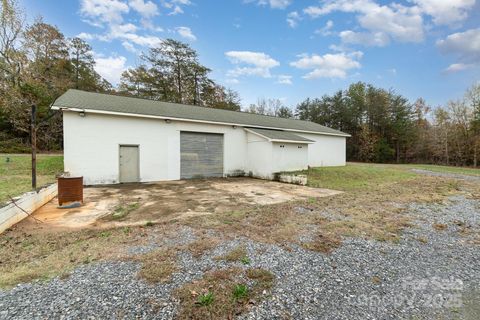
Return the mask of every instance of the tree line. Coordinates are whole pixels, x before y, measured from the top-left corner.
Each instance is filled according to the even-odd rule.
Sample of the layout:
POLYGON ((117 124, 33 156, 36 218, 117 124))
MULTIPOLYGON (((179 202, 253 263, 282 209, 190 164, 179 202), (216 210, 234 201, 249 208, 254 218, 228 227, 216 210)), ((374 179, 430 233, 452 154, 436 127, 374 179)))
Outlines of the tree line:
POLYGON ((60 95, 70 88, 76 88, 85 90, 102 92, 111 90, 111 85, 95 72, 91 47, 85 42, 79 38, 67 39, 57 27, 46 23, 39 17, 30 25, 25 24, 25 15, 14 0, 2 0, 0 18, 0 151, 19 152, 29 151, 28 145, 30 139, 31 105, 36 105, 38 115, 37 134, 38 146, 44 150, 53 150, 61 148, 62 138, 62 121, 61 114, 50 112, 50 104, 60 95))
POLYGON ((218 84, 207 75, 212 71, 199 62, 198 53, 187 44, 173 39, 166 39, 156 47, 152 48, 146 53, 142 53, 140 57, 142 62, 139 66, 126 70, 122 75, 119 92, 123 94, 156 100, 202 106, 239 111, 240 107, 240 98, 237 92, 226 88, 218 84))
POLYGON ((156 100, 235 110, 240 110, 240 99, 237 93, 218 84, 209 77, 210 69, 200 63, 197 52, 187 44, 167 38, 158 46, 141 55, 142 64, 123 73, 118 89, 114 89, 111 84, 100 76, 95 70, 94 54, 91 46, 85 41, 77 37, 67 38, 56 26, 49 24, 38 18, 31 25, 27 25, 25 15, 16 0, 1 0, 0 6, 0 152, 28 152, 30 140, 31 106, 37 106, 37 146, 41 151, 60 150, 62 146, 62 118, 60 112, 51 112, 50 107, 54 100, 70 88, 96 92, 102 92, 146 98, 156 100))
POLYGON ((392 90, 386 90, 360 82, 350 85, 347 89, 319 98, 307 99, 297 105, 295 114, 299 119, 312 121, 352 134, 347 140, 347 159, 351 161, 408 163, 416 162, 465 166, 478 166, 480 154, 480 84, 473 85, 461 99, 448 102, 446 106, 432 108, 421 98, 412 103, 406 98, 392 90))
MULTIPOLYGON (((141 63, 123 72, 120 83, 116 89, 95 71, 95 62, 91 45, 79 38, 66 38, 57 27, 44 22, 40 17, 30 25, 25 24, 25 16, 15 0, 1 0, 0 25, 0 152, 28 152, 30 136, 30 107, 36 104, 38 111, 37 145, 42 150, 60 150, 62 146, 62 122, 61 113, 49 111, 51 103, 69 88, 126 95, 162 101, 241 111, 241 100, 237 92, 219 85, 209 77, 210 69, 200 63, 198 53, 187 44, 171 39, 165 39, 157 46, 140 55, 141 63)), ((387 90, 359 82, 351 85, 346 89, 318 98, 307 98, 294 108, 289 108, 279 99, 260 99, 243 110, 247 112, 311 121, 352 134, 347 140, 347 159, 351 161, 378 162, 420 162, 453 165, 465 165, 478 166, 480 151, 480 84, 473 85, 461 99, 448 102, 445 106, 432 108, 422 99, 413 102, 392 90, 387 90)))

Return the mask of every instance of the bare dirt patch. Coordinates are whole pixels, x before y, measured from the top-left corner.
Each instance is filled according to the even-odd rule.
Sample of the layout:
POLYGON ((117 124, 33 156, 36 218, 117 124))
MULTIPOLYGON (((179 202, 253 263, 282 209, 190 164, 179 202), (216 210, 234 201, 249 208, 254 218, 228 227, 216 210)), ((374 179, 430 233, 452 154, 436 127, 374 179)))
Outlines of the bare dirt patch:
POLYGON ((238 181, 233 180, 233 181, 227 184, 223 183, 213 183, 212 186, 218 189, 222 189, 231 193, 244 197, 246 202, 252 202, 256 204, 265 205, 281 203, 288 201, 312 198, 322 197, 340 194, 341 192, 329 189, 315 188, 272 182, 260 181, 265 183, 259 183, 259 180, 253 179, 247 180, 243 179, 238 181))
POLYGON ((358 237, 383 241, 399 241, 404 228, 411 226, 412 222, 411 217, 404 212, 410 203, 415 202, 421 203, 438 202, 444 201, 448 196, 460 192, 458 183, 449 179, 434 177, 415 177, 395 182, 387 183, 363 189, 359 188, 334 197, 313 198, 309 197, 294 201, 261 206, 247 207, 238 207, 234 210, 207 216, 196 216, 181 222, 197 229, 214 229, 226 235, 237 235, 249 238, 260 242, 273 243, 288 247, 294 244, 300 245, 310 250, 327 253, 341 245, 343 237, 358 237), (310 238, 305 241, 300 238, 305 234, 310 238))
POLYGON ((148 222, 163 223, 200 216, 226 212, 241 208, 280 203, 288 201, 329 196, 341 193, 336 191, 325 189, 320 189, 247 178, 232 178, 230 179, 217 179, 178 181, 157 183, 114 185, 106 187, 95 187, 85 188, 84 193, 85 203, 83 207, 68 209, 58 209, 56 198, 34 213, 37 219, 45 223, 40 224, 27 220, 20 225, 25 229, 78 229, 96 227, 105 228, 127 226, 144 225, 148 222))

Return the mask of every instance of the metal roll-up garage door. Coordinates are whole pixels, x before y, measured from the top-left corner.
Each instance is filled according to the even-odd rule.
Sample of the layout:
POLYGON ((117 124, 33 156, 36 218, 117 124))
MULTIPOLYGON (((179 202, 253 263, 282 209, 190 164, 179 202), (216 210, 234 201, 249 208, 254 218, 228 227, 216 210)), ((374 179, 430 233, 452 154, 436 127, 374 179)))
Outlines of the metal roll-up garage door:
POLYGON ((181 178, 183 179, 209 177, 223 177, 223 134, 202 133, 192 132, 180 132, 180 139, 181 163, 181 178))

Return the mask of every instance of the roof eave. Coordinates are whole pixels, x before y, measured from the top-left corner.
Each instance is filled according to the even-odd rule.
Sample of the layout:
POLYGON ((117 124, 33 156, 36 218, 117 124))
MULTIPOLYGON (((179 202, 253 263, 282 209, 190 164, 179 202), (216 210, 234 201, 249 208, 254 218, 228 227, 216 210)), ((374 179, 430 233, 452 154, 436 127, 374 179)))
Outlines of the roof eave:
POLYGON ((270 138, 260 133, 253 130, 251 130, 248 128, 244 128, 244 130, 248 132, 258 136, 265 139, 270 142, 281 143, 287 143, 306 144, 310 144, 315 142, 313 141, 308 139, 296 140, 280 139, 270 138))
POLYGON ((281 143, 287 143, 304 144, 310 144, 314 143, 314 141, 296 140, 290 140, 274 139, 270 139, 270 142, 281 143))
POLYGON ((313 131, 294 129, 290 129, 275 127, 259 126, 255 126, 238 123, 221 122, 181 118, 162 116, 139 114, 120 112, 99 110, 91 109, 75 108, 57 105, 54 103, 51 107, 52 110, 79 112, 91 113, 108 115, 112 115, 132 117, 142 118, 159 119, 168 119, 172 120, 188 122, 203 123, 225 125, 243 127, 251 127, 267 129, 279 130, 292 132, 305 133, 333 136, 344 137, 351 137, 351 135, 344 133, 333 133, 313 131))

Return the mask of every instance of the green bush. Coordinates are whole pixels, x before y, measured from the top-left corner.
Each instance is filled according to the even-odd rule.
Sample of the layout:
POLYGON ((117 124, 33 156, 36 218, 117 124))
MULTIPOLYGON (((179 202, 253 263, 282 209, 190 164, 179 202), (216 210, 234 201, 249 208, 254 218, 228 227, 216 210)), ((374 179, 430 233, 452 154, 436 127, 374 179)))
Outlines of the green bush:
POLYGON ((23 143, 21 139, 17 138, 13 138, 9 139, 8 138, 4 139, 3 140, 4 136, 0 135, 0 153, 30 153, 31 149, 29 145, 23 143))

